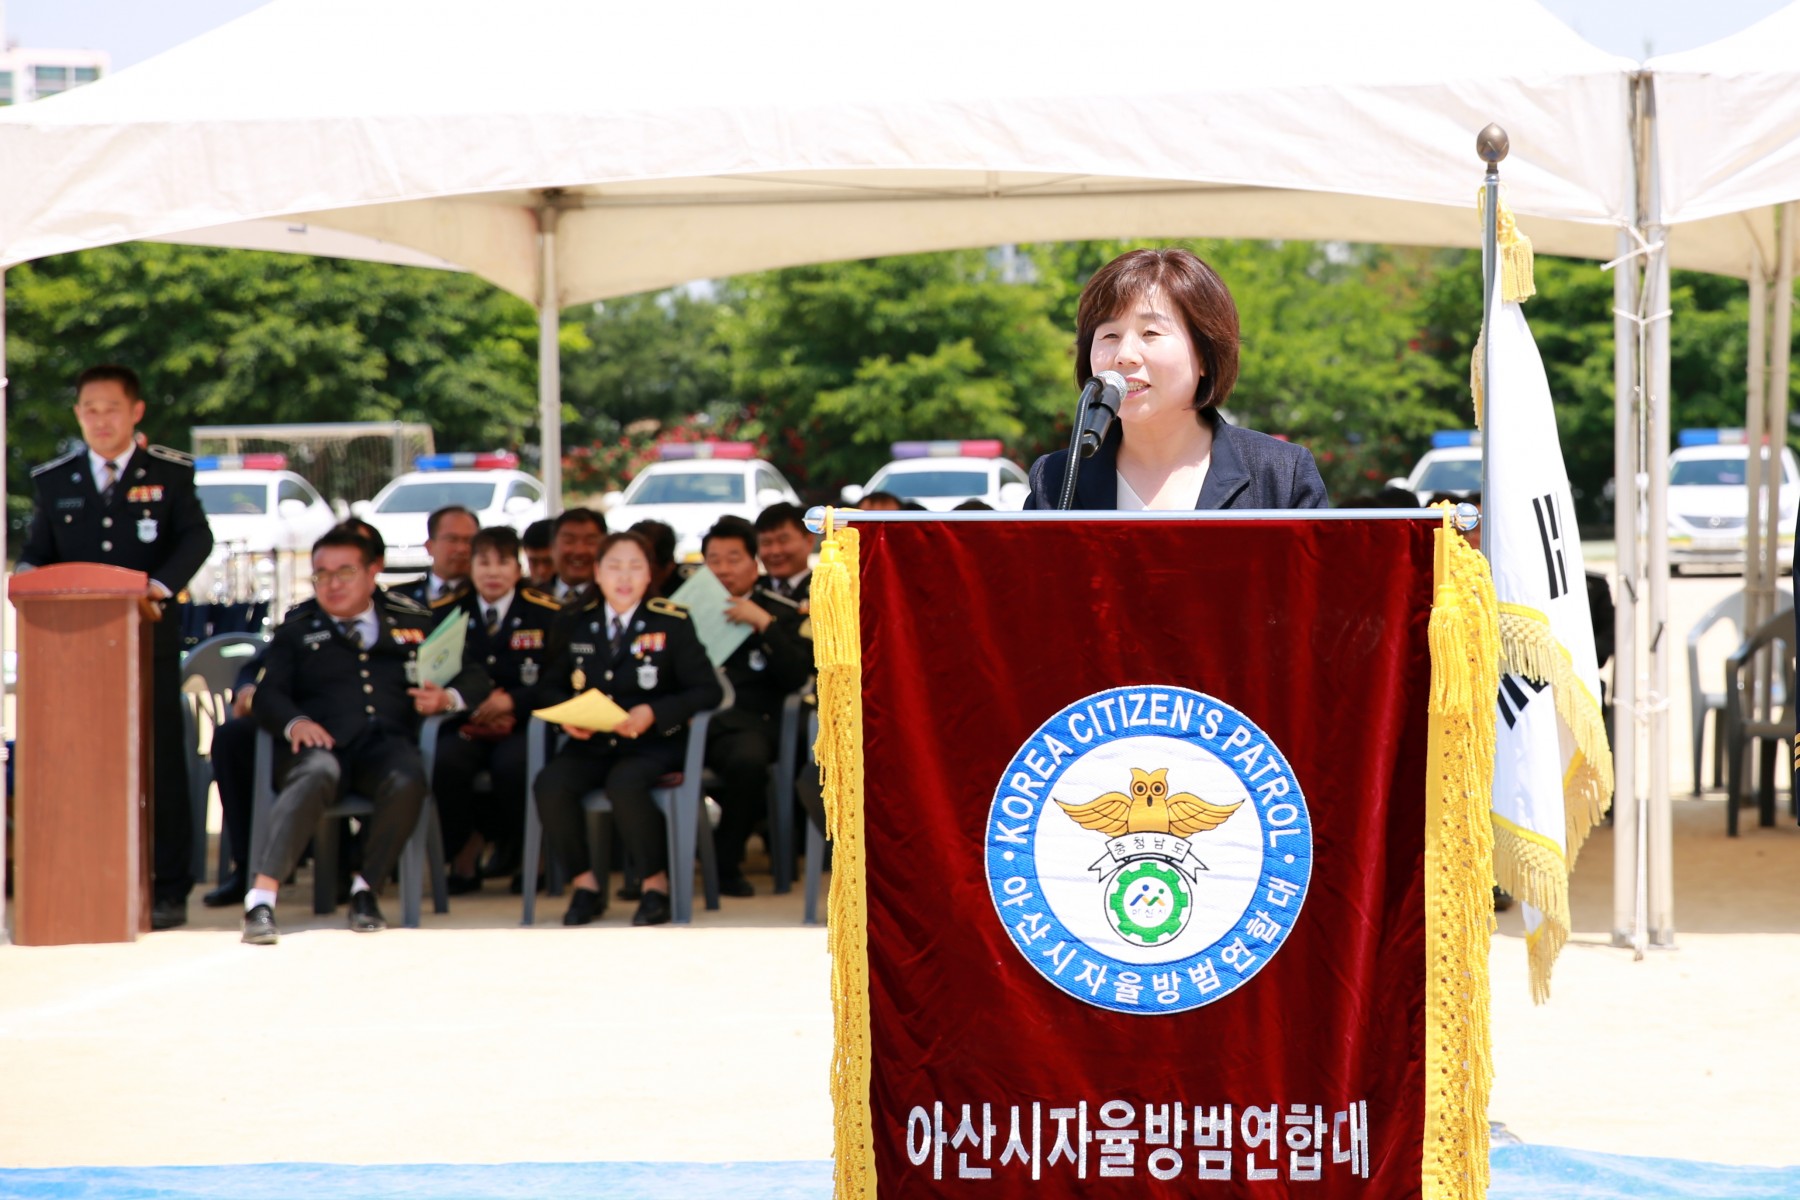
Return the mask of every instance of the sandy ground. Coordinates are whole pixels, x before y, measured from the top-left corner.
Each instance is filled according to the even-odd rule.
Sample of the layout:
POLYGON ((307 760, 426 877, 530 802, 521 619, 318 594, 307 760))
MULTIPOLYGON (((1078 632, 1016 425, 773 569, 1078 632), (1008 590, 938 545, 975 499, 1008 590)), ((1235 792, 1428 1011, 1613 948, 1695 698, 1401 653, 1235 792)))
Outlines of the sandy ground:
MULTIPOLYGON (((238 945, 235 912, 191 907, 194 926, 123 946, 0 949, 0 1166, 201 1164, 257 1161, 402 1162, 818 1160, 830 1154, 828 965, 823 930, 801 927, 799 894, 731 902, 690 929, 631 930, 621 903, 594 929, 561 930, 562 900, 543 903, 543 927, 518 930, 518 899, 492 894, 458 899, 450 917, 428 916, 426 929, 359 937, 309 911, 303 886, 282 907, 283 944, 268 950, 238 945)), ((1491 1115, 1526 1141, 1617 1153, 1768 1165, 1800 1164, 1793 1131, 1800 1104, 1800 836, 1783 801, 1782 825, 1728 841, 1717 799, 1676 804, 1676 946, 1640 960, 1608 944, 1613 885, 1610 829, 1595 832, 1573 880, 1576 938, 1561 958, 1550 1005, 1531 1006, 1517 912, 1502 918, 1492 960, 1496 1079, 1491 1115)), ((1673 580, 1671 623, 1679 633, 1671 687, 1671 775, 1678 796, 1689 788, 1685 631, 1707 606, 1742 584, 1735 577, 1673 580)), ((1702 647, 1713 671, 1732 640, 1718 633, 1702 647)))
MULTIPOLYGON (((517 899, 492 894, 462 899, 425 929, 359 937, 307 911, 303 892, 281 911, 286 936, 277 948, 240 947, 233 912, 192 908, 196 927, 117 946, 0 949, 0 1166, 201 1164, 254 1161, 406 1162, 819 1160, 830 1154, 828 965, 823 930, 801 927, 799 894, 732 902, 690 929, 631 930, 623 903, 592 929, 560 929, 561 900, 547 901, 548 926, 519 930, 517 899)), ((1503 917, 1493 956, 1496 1083, 1491 1115, 1528 1142, 1627 1154, 1767 1165, 1800 1164, 1792 1129, 1800 1108, 1800 1044, 1790 1031, 1800 1004, 1800 829, 1788 824, 1728 841, 1717 801, 1678 805, 1677 872, 1682 903, 1679 944, 1639 960, 1606 944, 1611 898, 1609 830, 1596 833, 1575 877, 1576 938, 1559 965, 1551 1004, 1531 1006, 1516 912, 1503 917)))

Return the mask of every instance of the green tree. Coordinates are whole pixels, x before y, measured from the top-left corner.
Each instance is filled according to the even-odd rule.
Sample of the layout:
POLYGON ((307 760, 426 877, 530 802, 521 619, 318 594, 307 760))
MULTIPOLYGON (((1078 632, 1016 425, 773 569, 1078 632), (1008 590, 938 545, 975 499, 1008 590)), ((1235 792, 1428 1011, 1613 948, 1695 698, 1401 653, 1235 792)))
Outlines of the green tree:
POLYGON ((1068 334, 1050 319, 1045 289, 1002 280, 983 251, 959 251, 794 268, 731 279, 721 289, 720 339, 731 356, 734 387, 771 439, 771 454, 797 484, 821 494, 846 481, 864 479, 889 458, 888 442, 901 439, 998 437, 1029 452, 1068 408, 1068 334))
POLYGON ((647 420, 670 424, 718 405, 733 406, 730 364, 716 331, 721 308, 712 298, 683 289, 617 298, 589 306, 580 315, 587 346, 564 361, 563 394, 571 415, 565 434, 567 444, 618 439, 626 425, 647 420))
MULTIPOLYGON (((529 306, 470 275, 338 260, 139 243, 58 256, 12 269, 6 277, 10 491, 28 497, 28 469, 75 436, 70 386, 79 369, 100 361, 126 362, 144 377, 149 405, 144 429, 153 439, 185 449, 193 424, 395 420, 429 422, 442 449, 513 447, 536 440, 536 320, 529 306)), ((564 326, 562 346, 578 353, 587 343, 580 327, 564 326)))

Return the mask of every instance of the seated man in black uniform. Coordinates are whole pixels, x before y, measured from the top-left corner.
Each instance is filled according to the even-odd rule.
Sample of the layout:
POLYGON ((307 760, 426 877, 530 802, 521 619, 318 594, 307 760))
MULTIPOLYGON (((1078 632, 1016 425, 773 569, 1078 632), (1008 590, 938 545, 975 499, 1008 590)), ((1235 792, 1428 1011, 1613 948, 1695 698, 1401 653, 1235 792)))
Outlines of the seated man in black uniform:
POLYGON ((439 811, 445 851, 452 864, 448 882, 452 895, 480 889, 482 876, 512 875, 517 870, 518 844, 525 815, 529 716, 548 656, 551 631, 561 609, 550 596, 521 584, 519 536, 509 527, 484 528, 473 540, 472 577, 474 588, 465 646, 465 665, 484 671, 495 687, 487 696, 464 696, 473 707, 466 719, 446 727, 439 738, 432 790, 439 811), (484 798, 472 786, 482 770, 489 771, 493 790, 484 798), (484 870, 475 867, 483 844, 497 847, 484 870))
MULTIPOLYGON (((206 907, 224 907, 242 902, 246 891, 254 788, 255 742, 258 726, 251 712, 256 683, 268 653, 267 646, 241 668, 234 686, 231 718, 213 731, 210 756, 221 805, 222 835, 230 846, 232 866, 217 887, 203 895, 206 907)), ((384 566, 385 548, 381 534, 372 524, 351 516, 342 525, 361 533, 370 546, 378 575, 384 566)), ((310 597, 291 608, 282 619, 317 611, 317 600, 310 597)))
POLYGON ((428 516, 425 547, 432 560, 428 574, 397 584, 393 589, 432 612, 434 623, 441 623, 450 613, 466 608, 464 601, 471 591, 470 578, 472 541, 479 529, 479 523, 473 512, 460 504, 438 508, 428 516))
POLYGON ((459 688, 484 697, 490 687, 482 672, 465 670, 448 690, 432 685, 415 686, 416 650, 431 629, 431 616, 411 601, 377 591, 377 564, 368 541, 357 531, 339 525, 315 542, 312 556, 317 609, 291 615, 274 634, 251 708, 261 727, 283 741, 289 752, 277 769, 281 787, 268 818, 254 827, 251 854, 252 887, 246 892, 243 942, 270 945, 278 939, 273 910, 280 881, 293 869, 326 807, 348 790, 369 798, 376 810, 363 824, 363 870, 352 879, 349 927, 366 933, 386 928, 371 883, 384 882, 416 824, 428 783, 415 737, 419 714, 462 708, 459 688))
POLYGON ((546 518, 530 523, 521 538, 525 561, 525 577, 528 585, 541 591, 548 591, 554 588, 556 576, 552 546, 554 523, 552 519, 546 518))
POLYGON ((764 509, 756 518, 757 549, 765 574, 760 584, 766 590, 796 602, 803 612, 808 610, 812 570, 811 556, 816 548, 816 537, 806 528, 802 511, 791 503, 781 502, 764 509))
POLYGON ((607 537, 599 557, 599 594, 584 607, 563 612, 555 634, 557 651, 541 692, 546 706, 597 687, 628 713, 625 723, 609 734, 564 727, 571 739, 548 763, 535 781, 534 792, 547 841, 573 882, 573 894, 564 925, 587 925, 604 911, 605 901, 591 863, 582 797, 604 786, 625 851, 645 876, 634 925, 662 924, 670 920, 669 869, 692 871, 693 864, 668 862, 665 822, 650 793, 658 777, 681 769, 690 718, 721 703, 723 691, 684 608, 648 593, 651 574, 648 548, 637 534, 623 533, 607 537))
POLYGON ((595 579, 597 558, 608 528, 603 516, 588 508, 572 508, 563 511, 554 520, 552 552, 556 578, 550 591, 556 600, 566 608, 583 608, 598 595, 595 579))
POLYGON ((759 587, 755 529, 743 518, 723 517, 702 540, 706 566, 733 597, 726 608, 727 620, 750 626, 752 633, 722 664, 733 691, 733 704, 714 718, 709 729, 707 765, 720 778, 716 798, 722 810, 715 836, 721 893, 733 896, 751 896, 755 890, 742 872, 746 844, 759 819, 766 816, 771 767, 778 759, 781 712, 786 697, 806 683, 813 671, 812 645, 797 602, 759 587))

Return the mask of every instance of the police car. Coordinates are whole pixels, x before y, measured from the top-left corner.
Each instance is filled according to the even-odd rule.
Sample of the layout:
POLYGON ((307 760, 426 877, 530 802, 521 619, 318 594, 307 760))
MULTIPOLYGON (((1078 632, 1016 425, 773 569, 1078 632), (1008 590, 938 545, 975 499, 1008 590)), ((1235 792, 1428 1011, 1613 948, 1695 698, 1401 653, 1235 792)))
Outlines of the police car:
POLYGON ((446 506, 459 505, 472 511, 483 528, 508 524, 522 533, 530 524, 549 515, 542 485, 537 479, 517 469, 518 457, 509 451, 423 455, 415 460, 415 470, 393 479, 370 500, 351 506, 356 515, 372 523, 385 541, 387 571, 393 575, 424 570, 431 559, 425 548, 428 514, 446 506))
POLYGON ((195 489, 214 537, 215 549, 189 585, 190 594, 201 600, 248 590, 259 593, 269 588, 274 566, 266 557, 282 551, 305 552, 339 517, 307 480, 288 469, 285 453, 254 454, 205 456, 195 459, 195 489), (247 590, 237 576, 247 569, 255 576, 247 590), (253 560, 235 558, 237 571, 232 570, 234 556, 251 555, 253 560))
MULTIPOLYGON (((1744 429, 1688 429, 1679 432, 1676 449, 1670 453, 1667 507, 1670 564, 1676 574, 1686 567, 1708 565, 1741 570, 1745 560, 1745 530, 1749 502, 1748 479, 1749 449, 1744 429)), ((1779 560, 1784 571, 1792 561, 1797 509, 1800 505, 1800 467, 1792 450, 1783 446, 1780 457, 1782 474, 1778 506, 1779 560)))
POLYGON ((753 521, 762 510, 780 501, 799 505, 799 496, 786 479, 770 464, 755 457, 755 448, 751 443, 731 442, 670 443, 657 446, 658 461, 642 469, 622 492, 609 492, 603 499, 608 527, 619 532, 644 519, 666 522, 675 532, 677 559, 698 559, 704 534, 721 516, 734 515, 753 521))
POLYGON ((1030 492, 1025 470, 1002 456, 1002 444, 997 438, 960 441, 914 441, 893 443, 890 448, 893 460, 876 472, 865 487, 846 486, 841 494, 845 504, 854 505, 871 492, 886 492, 903 500, 916 502, 931 511, 950 511, 969 499, 980 500, 996 510, 1020 511, 1030 492))
POLYGON ((1459 500, 1480 491, 1482 444, 1480 431, 1458 430, 1433 433, 1431 448, 1419 460, 1408 477, 1388 479, 1388 486, 1410 490, 1418 495, 1421 505, 1428 505, 1444 499, 1459 500))

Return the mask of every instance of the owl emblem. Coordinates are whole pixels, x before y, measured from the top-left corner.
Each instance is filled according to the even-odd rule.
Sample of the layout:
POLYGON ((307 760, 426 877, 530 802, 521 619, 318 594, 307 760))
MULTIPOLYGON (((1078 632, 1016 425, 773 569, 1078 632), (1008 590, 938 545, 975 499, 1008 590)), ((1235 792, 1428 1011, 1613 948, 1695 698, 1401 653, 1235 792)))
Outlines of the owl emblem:
POLYGON ((1242 801, 1228 805, 1216 805, 1188 792, 1169 794, 1168 767, 1150 771, 1132 767, 1130 792, 1111 791, 1083 804, 1069 804, 1058 800, 1058 804, 1078 825, 1111 838, 1138 833, 1172 834, 1184 838, 1216 829, 1241 806, 1242 801))

